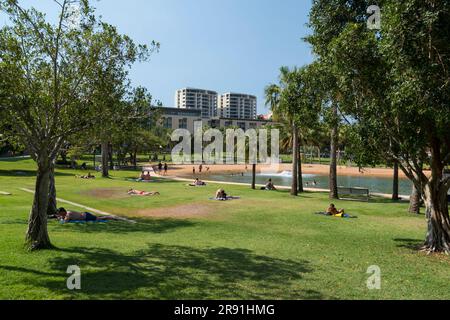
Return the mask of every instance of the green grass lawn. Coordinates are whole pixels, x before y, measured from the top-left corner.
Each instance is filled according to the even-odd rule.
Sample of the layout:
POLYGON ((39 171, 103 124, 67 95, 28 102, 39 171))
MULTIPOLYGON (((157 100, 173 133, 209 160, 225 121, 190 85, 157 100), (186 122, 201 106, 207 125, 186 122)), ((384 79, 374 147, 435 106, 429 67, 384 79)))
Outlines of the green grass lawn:
POLYGON ((325 210, 329 202, 326 194, 308 193, 294 199, 286 192, 253 191, 242 186, 226 186, 229 194, 242 196, 241 200, 226 202, 208 201, 219 185, 213 185, 203 188, 191 188, 180 182, 162 181, 146 184, 130 183, 125 178, 137 176, 134 172, 113 172, 113 179, 80 180, 73 178, 77 171, 61 170, 57 172, 58 197, 112 213, 132 217, 140 223, 134 225, 126 223, 114 223, 90 225, 62 225, 54 221, 49 222, 50 237, 57 249, 30 253, 26 252, 23 246, 28 214, 33 196, 18 189, 34 187, 34 163, 29 160, 0 161, 0 191, 12 192, 14 196, 0 196, 0 299, 450 299, 450 258, 442 256, 426 256, 415 249, 424 238, 426 230, 425 218, 407 215, 407 204, 375 199, 372 203, 338 202, 336 206, 345 208, 358 219, 341 219, 315 215, 314 212, 325 210), (82 291, 69 291, 66 287, 68 265, 79 265, 82 273, 82 291), (365 284, 369 276, 366 272, 370 265, 378 265, 382 272, 382 290, 369 290, 365 284), (161 196, 152 198, 128 197, 125 192, 131 187, 162 192, 161 196), (157 211, 164 218, 150 218, 143 215, 157 211), (165 216, 165 212, 171 215, 182 215, 178 219, 165 216))

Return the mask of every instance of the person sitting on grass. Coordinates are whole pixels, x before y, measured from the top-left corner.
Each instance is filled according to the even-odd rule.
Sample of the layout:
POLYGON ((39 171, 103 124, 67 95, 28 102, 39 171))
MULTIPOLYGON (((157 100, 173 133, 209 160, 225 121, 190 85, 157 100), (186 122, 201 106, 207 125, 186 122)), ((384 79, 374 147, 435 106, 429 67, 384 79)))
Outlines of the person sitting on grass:
POLYGON ((345 214, 345 209, 337 210, 334 204, 330 204, 330 206, 327 210, 327 214, 338 217, 343 217, 345 214))
POLYGON ((265 187, 262 188, 262 190, 275 191, 277 190, 275 186, 272 181, 272 179, 269 179, 265 186, 265 187))
POLYGON ((81 213, 81 212, 72 211, 68 211, 67 212, 65 208, 60 208, 57 210, 56 217, 60 220, 65 222, 76 221, 84 221, 88 222, 105 221, 109 221, 111 220, 116 221, 121 220, 116 217, 112 216, 104 216, 98 217, 88 212, 81 213))
POLYGON ((150 172, 146 172, 148 171, 144 172, 141 174, 139 179, 137 180, 140 181, 151 181, 151 176, 150 172))
POLYGON ((218 200, 227 200, 228 198, 228 196, 224 189, 221 189, 217 190, 215 198, 218 200))
POLYGON ((128 192, 129 195, 147 196, 151 196, 160 195, 160 193, 158 192, 152 192, 142 191, 134 189, 130 189, 128 192))
POLYGON ((196 178, 196 180, 191 184, 189 185, 192 186, 206 186, 206 183, 200 180, 198 179, 200 178, 196 178))

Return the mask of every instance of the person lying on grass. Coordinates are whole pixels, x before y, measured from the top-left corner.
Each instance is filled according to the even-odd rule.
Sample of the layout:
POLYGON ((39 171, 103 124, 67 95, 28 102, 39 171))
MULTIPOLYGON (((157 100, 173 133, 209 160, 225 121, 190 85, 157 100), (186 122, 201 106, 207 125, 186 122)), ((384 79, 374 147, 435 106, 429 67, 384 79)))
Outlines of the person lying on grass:
POLYGON ((77 177, 77 178, 84 179, 95 179, 96 177, 89 172, 88 175, 78 176, 77 177))
POLYGON ((65 221, 63 222, 78 221, 94 222, 97 221, 107 221, 111 220, 113 221, 117 221, 120 220, 116 217, 112 216, 104 216, 98 217, 88 212, 82 212, 84 213, 73 211, 68 211, 67 212, 65 208, 59 208, 56 214, 56 217, 60 220, 65 221))
POLYGON ((337 210, 334 204, 330 204, 330 206, 327 210, 327 214, 338 217, 343 217, 345 214, 345 209, 337 210))
POLYGON ((151 196, 160 195, 160 193, 158 192, 152 192, 142 191, 134 189, 130 189, 128 192, 129 195, 147 196, 151 196))
POLYGON ((198 179, 200 178, 196 178, 196 180, 191 184, 189 185, 192 186, 206 186, 206 183, 200 180, 198 179))

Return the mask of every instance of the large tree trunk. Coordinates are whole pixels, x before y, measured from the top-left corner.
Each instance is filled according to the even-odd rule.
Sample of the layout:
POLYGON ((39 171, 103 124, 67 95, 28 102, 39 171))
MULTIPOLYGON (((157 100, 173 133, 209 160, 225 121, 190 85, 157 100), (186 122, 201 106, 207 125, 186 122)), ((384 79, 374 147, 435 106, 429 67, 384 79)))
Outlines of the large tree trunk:
POLYGON ((136 170, 137 167, 137 151, 134 151, 133 154, 133 165, 136 170))
POLYGON ((441 147, 438 139, 432 138, 431 149, 431 161, 430 165, 431 169, 431 176, 429 179, 423 176, 420 180, 422 189, 422 197, 425 203, 426 211, 426 215, 428 223, 428 231, 424 247, 424 250, 430 253, 436 252, 450 254, 450 220, 448 204, 448 198, 447 194, 450 187, 450 177, 446 178, 444 174, 445 163, 441 159, 441 147))
POLYGON ((48 204, 47 212, 48 216, 56 214, 57 208, 56 192, 55 179, 55 161, 54 161, 50 164, 49 181, 48 204))
POLYGON ((294 123, 292 126, 293 143, 292 141, 293 147, 293 151, 292 176, 291 195, 296 196, 298 196, 298 165, 299 143, 299 134, 298 129, 294 123))
POLYGON ((433 179, 433 177, 425 187, 423 192, 423 196, 426 208, 426 214, 428 222, 428 232, 424 248, 428 253, 437 252, 442 252, 450 254, 450 221, 447 196, 448 188, 443 185, 440 179, 433 179))
POLYGON ((298 191, 301 193, 305 192, 304 191, 303 183, 302 168, 301 147, 301 143, 299 138, 298 154, 297 152, 298 162, 298 191))
POLYGON ((107 142, 102 142, 101 144, 102 162, 102 177, 106 178, 109 177, 109 143, 107 142))
POLYGON ((409 212, 413 214, 415 214, 419 215, 422 202, 422 198, 421 193, 417 187, 413 184, 412 190, 410 198, 409 212))
POLYGON ((37 161, 38 165, 34 199, 29 219, 28 228, 26 236, 26 242, 29 249, 32 250, 47 249, 52 247, 47 230, 47 211, 48 205, 49 181, 51 166, 48 157, 43 156, 37 161))
POLYGON ((331 161, 330 166, 329 182, 330 196, 329 194, 330 199, 338 199, 339 197, 338 193, 337 170, 337 150, 339 137, 338 134, 338 121, 337 123, 338 112, 337 105, 333 104, 332 110, 334 119, 333 120, 335 123, 332 125, 330 141, 331 139, 330 150, 331 161))
POLYGON ((256 188, 256 164, 253 164, 252 167, 252 189, 255 190, 256 188))
POLYGON ((400 199, 399 196, 399 166, 397 161, 395 161, 394 164, 393 184, 393 187, 392 200, 397 201, 400 199))
POLYGON ((113 148, 112 144, 108 144, 109 156, 109 168, 112 169, 114 168, 113 150, 113 148))

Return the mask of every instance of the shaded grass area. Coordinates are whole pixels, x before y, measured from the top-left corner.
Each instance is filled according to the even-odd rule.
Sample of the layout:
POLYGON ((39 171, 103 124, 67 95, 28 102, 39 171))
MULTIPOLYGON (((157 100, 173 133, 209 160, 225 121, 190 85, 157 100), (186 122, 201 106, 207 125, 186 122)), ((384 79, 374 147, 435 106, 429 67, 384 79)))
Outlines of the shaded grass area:
POLYGON ((114 223, 88 225, 62 225, 53 221, 49 222, 49 233, 57 250, 28 253, 22 248, 28 214, 33 196, 18 190, 23 187, 34 188, 33 175, 16 175, 10 172, 34 172, 34 164, 29 160, 0 163, 0 190, 12 192, 14 196, 0 197, 0 299, 7 299, 428 299, 450 299, 450 261, 448 257, 422 255, 415 250, 425 238, 426 226, 424 218, 406 214, 407 204, 383 200, 366 203, 337 201, 336 206, 345 208, 359 219, 340 219, 314 215, 315 211, 323 211, 329 203, 326 194, 306 193, 295 199, 285 192, 254 191, 242 186, 225 186, 228 193, 242 197, 240 201, 212 202, 208 199, 220 185, 213 185, 202 188, 189 188, 183 183, 164 180, 148 184, 126 181, 135 172, 113 172, 112 179, 78 180, 74 176, 81 173, 73 170, 59 170, 57 177, 58 197, 116 214, 131 216, 138 210, 157 208, 172 208, 188 204, 209 205, 210 215, 181 220, 167 218, 163 219, 137 218, 138 224, 114 223), (73 292, 66 289, 67 269, 71 265, 79 265, 82 273, 82 290, 73 292), (367 290, 367 268, 372 265, 379 265, 382 271, 382 290, 367 290), (161 196, 145 198, 123 196, 130 187, 161 192, 161 196), (95 190, 112 189, 116 192, 103 199, 95 190))

